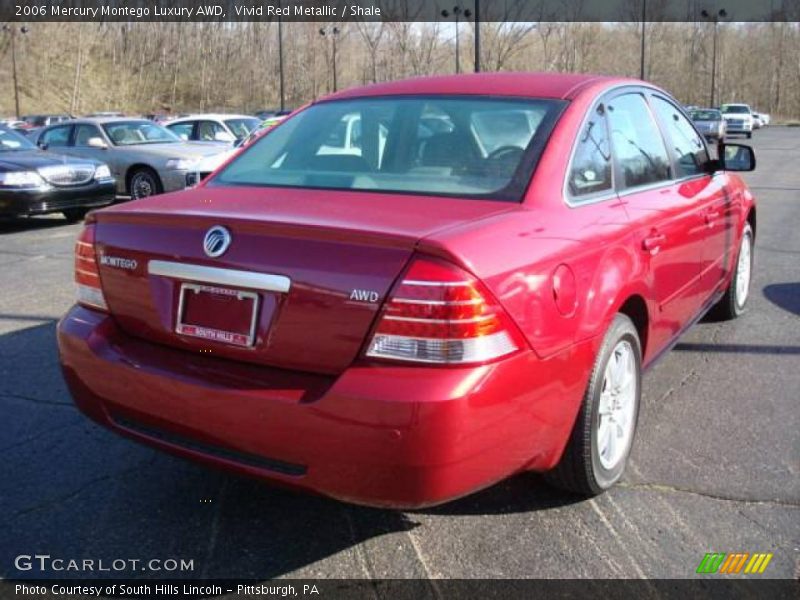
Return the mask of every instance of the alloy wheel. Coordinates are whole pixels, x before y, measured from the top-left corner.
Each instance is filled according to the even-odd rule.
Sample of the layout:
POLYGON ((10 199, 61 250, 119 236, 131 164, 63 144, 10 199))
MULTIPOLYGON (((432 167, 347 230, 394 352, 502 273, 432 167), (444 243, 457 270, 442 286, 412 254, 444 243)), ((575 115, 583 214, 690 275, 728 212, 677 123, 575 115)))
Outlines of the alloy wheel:
POLYGON ((605 470, 613 470, 625 456, 629 448, 634 428, 634 415, 637 389, 636 362, 633 349, 627 340, 621 340, 615 347, 606 366, 599 402, 596 437, 599 460, 605 470))

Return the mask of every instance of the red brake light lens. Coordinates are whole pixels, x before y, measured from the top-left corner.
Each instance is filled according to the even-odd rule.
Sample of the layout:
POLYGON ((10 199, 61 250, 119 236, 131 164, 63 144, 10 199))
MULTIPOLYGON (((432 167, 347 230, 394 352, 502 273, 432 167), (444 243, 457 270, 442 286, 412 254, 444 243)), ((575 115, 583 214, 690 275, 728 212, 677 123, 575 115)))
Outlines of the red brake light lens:
POLYGON ((101 287, 95 249, 95 224, 87 224, 79 235, 75 247, 75 280, 77 284, 77 303, 92 308, 106 311, 107 307, 101 287))
POLYGON ((395 288, 385 305, 367 352, 370 357, 429 363, 450 364, 483 363, 497 359, 519 350, 524 343, 516 326, 488 289, 475 277, 454 265, 428 258, 416 258, 395 288))

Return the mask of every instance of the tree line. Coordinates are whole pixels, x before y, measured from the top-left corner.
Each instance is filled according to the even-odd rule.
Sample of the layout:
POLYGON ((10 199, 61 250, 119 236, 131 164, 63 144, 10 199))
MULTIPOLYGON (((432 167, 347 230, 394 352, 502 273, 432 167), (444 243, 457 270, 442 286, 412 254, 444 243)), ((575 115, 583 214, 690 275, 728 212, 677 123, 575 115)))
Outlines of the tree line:
MULTIPOLYGON (((220 111, 251 112, 280 105, 278 23, 272 22, 216 23, 33 23, 15 39, 21 113, 68 112, 76 115, 101 110, 122 110, 130 113, 220 111)), ((453 23, 367 22, 337 23, 338 35, 319 35, 324 23, 288 22, 281 24, 286 106, 296 107, 333 91, 334 47, 338 88, 415 76, 455 72, 455 27, 453 23)), ((586 72, 635 77, 640 73, 641 23, 540 22, 481 23, 481 66, 484 71, 520 70, 525 71, 586 72)), ((717 36, 716 95, 718 102, 748 102, 758 110, 787 119, 800 118, 800 26, 795 22, 720 23, 717 36)), ((645 78, 671 92, 685 104, 705 106, 710 102, 714 23, 650 23, 645 26, 645 78)), ((6 83, 0 96, 0 113, 11 116, 14 110, 9 34, 0 36, 0 73, 6 83)), ((461 71, 473 71, 474 24, 462 22, 459 31, 461 71)))

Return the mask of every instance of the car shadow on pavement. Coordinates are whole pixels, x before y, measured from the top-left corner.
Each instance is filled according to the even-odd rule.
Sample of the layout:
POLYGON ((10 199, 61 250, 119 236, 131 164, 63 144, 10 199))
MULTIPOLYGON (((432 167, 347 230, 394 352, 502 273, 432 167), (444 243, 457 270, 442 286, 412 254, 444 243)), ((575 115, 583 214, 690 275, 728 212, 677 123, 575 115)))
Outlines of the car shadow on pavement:
POLYGON ((413 511, 435 515, 492 515, 520 513, 558 508, 585 501, 586 497, 566 492, 550 486, 540 474, 525 472, 502 481, 488 488, 460 499, 439 506, 413 511))
POLYGON ((46 216, 29 218, 5 219, 0 219, 0 235, 9 234, 27 231, 47 229, 52 228, 70 225, 68 221, 59 215, 50 215, 46 216))
POLYGON ((768 285, 764 287, 763 292, 764 296, 771 302, 780 308, 796 315, 800 315, 800 282, 788 283, 777 283, 768 285))
MULTIPOLYGON (((77 578, 90 576, 144 578, 272 578, 307 567, 320 577, 363 576, 354 547, 373 538, 410 531, 418 526, 416 513, 358 507, 315 496, 282 490, 258 481, 231 475, 163 454, 120 437, 91 422, 74 408, 59 370, 53 321, 0 335, 0 483, 0 532, 0 578, 77 578), (189 572, 124 571, 87 574, 69 571, 39 573, 15 568, 16 556, 39 553, 54 557, 102 560, 108 566, 114 559, 191 559, 195 568, 189 572)), ((520 475, 469 497, 421 513, 448 515, 472 515, 540 510, 575 502, 577 498, 552 490, 533 475, 520 475)), ((402 534, 396 544, 409 543, 409 538, 402 534)))

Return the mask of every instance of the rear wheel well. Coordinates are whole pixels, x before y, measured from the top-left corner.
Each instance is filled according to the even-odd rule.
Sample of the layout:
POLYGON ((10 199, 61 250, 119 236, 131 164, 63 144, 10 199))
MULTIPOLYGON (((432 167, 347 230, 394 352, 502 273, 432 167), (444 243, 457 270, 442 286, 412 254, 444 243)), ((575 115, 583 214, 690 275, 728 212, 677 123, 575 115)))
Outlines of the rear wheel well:
POLYGON ((623 303, 618 312, 625 315, 631 319, 636 329, 640 340, 642 357, 646 356, 649 326, 649 317, 646 303, 642 297, 638 295, 633 295, 623 303))
POLYGON ((753 233, 753 237, 755 240, 756 232, 756 209, 752 207, 747 216, 747 221, 750 225, 753 233))

